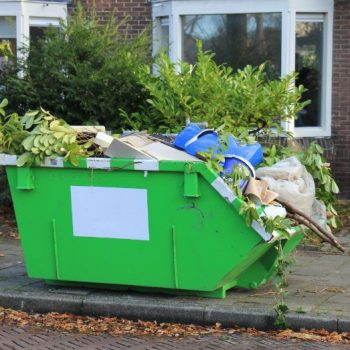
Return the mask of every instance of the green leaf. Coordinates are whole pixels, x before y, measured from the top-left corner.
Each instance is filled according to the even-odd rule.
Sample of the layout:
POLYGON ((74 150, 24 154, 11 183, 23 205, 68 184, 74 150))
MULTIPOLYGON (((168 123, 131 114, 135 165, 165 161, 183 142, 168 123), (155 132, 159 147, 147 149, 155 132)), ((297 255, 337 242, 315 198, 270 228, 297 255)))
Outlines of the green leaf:
POLYGON ((32 158, 32 154, 30 152, 26 152, 24 153, 18 157, 16 161, 16 165, 20 167, 26 164, 31 162, 32 158))
POLYGON ((26 116, 29 118, 26 121, 25 125, 25 129, 27 129, 27 130, 31 128, 33 124, 34 120, 34 116, 30 115, 26 116))
POLYGON ((339 192, 339 188, 335 181, 333 180, 332 179, 331 185, 331 189, 334 194, 338 194, 339 192))
POLYGON ((6 107, 8 105, 8 101, 6 98, 2 100, 0 104, 0 108, 2 109, 6 107))
POLYGON ((33 148, 34 142, 36 136, 35 135, 31 135, 29 136, 25 139, 23 140, 22 144, 25 150, 29 151, 33 148))
POLYGON ((324 150, 320 145, 315 142, 313 143, 315 151, 320 154, 323 154, 324 150))
POLYGON ((60 139, 64 137, 65 135, 65 133, 63 132, 54 132, 53 134, 56 139, 60 139))

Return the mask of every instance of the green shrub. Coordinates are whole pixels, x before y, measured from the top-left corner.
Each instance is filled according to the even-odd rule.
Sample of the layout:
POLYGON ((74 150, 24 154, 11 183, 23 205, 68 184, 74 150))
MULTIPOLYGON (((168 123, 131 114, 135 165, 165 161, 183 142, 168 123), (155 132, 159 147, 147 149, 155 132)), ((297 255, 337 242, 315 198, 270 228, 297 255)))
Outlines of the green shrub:
POLYGON ((293 84, 296 74, 291 74, 275 80, 269 80, 265 71, 265 64, 255 68, 249 66, 235 72, 229 67, 216 64, 213 59, 213 53, 204 53, 199 42, 198 47, 198 62, 194 65, 184 62, 172 63, 166 53, 162 53, 156 58, 157 76, 152 75, 150 66, 143 66, 139 73, 140 82, 150 95, 146 106, 141 107, 141 112, 130 114, 124 113, 125 123, 134 129, 142 129, 177 132, 183 127, 187 117, 192 121, 207 121, 211 127, 216 128, 223 125, 224 129, 241 138, 250 131, 259 130, 259 134, 268 134, 273 130, 281 131, 281 122, 294 118, 307 102, 300 102, 301 95, 304 90, 302 86, 294 87, 293 84))
POLYGON ((128 112, 135 111, 145 98, 142 88, 137 83, 136 71, 139 66, 148 62, 150 55, 150 42, 148 33, 144 32, 132 40, 128 34, 121 34, 119 27, 127 23, 116 24, 113 16, 107 24, 102 25, 98 23, 94 15, 87 15, 79 5, 76 13, 68 19, 67 24, 62 23, 62 29, 48 28, 42 39, 28 47, 23 48, 24 60, 12 58, 10 63, 5 65, 5 69, 0 74, 0 100, 7 98, 10 102, 8 111, 23 114, 30 109, 37 109, 41 107, 62 118, 71 124, 101 124, 114 129, 124 126, 120 124, 119 113, 120 108, 128 112), (23 74, 17 75, 21 70, 23 74))

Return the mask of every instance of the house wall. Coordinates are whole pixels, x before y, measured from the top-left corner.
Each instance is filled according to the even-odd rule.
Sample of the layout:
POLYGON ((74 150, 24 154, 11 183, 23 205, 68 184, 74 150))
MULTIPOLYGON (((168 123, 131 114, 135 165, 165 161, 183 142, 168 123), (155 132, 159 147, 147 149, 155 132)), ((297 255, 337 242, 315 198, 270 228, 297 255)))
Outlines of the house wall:
POLYGON ((332 164, 333 171, 337 179, 341 189, 341 193, 342 197, 350 198, 350 0, 335 0, 333 43, 334 47, 333 52, 333 91, 332 108, 333 112, 332 119, 332 137, 335 148, 335 158, 332 164))
MULTIPOLYGON (((327 149, 327 154, 332 166, 333 172, 337 180, 341 190, 341 197, 350 198, 350 0, 334 0, 335 5, 334 18, 334 31, 333 72, 332 109, 332 138, 320 139, 318 141, 321 145, 327 149)), ((97 14, 101 20, 107 20, 110 13, 115 10, 115 15, 121 20, 126 16, 130 17, 129 23, 131 35, 136 35, 138 32, 151 25, 151 5, 149 0, 95 0, 97 14)), ((82 5, 90 10, 93 6, 93 0, 81 0, 82 5)), ((312 138, 305 138, 303 143, 308 144, 312 138)), ((72 7, 74 8, 76 0, 73 0, 72 7)))
MULTIPOLYGON (((131 36, 135 35, 146 28, 151 28, 151 6, 150 1, 146 0, 81 0, 79 1, 85 9, 91 9, 95 6, 97 16, 102 21, 107 21, 111 13, 114 12, 118 22, 123 21, 125 17, 129 17, 128 24, 128 32, 131 36)), ((77 0, 73 0, 69 7, 71 12, 77 4, 77 0)))

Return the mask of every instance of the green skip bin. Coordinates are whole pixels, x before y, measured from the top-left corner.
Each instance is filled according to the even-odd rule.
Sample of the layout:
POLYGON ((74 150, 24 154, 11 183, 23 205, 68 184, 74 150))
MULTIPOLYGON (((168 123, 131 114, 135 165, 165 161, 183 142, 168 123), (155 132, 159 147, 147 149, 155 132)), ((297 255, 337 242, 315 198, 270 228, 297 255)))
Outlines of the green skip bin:
MULTIPOLYGON (((29 277, 44 279, 49 283, 91 285, 107 288, 127 289, 224 298, 227 290, 233 287, 255 288, 266 282, 272 275, 277 255, 275 236, 268 233, 256 223, 248 227, 239 212, 241 200, 235 197, 223 180, 202 162, 142 160, 98 158, 80 159, 79 166, 73 166, 59 158, 55 160, 47 159, 41 167, 16 167, 16 156, 0 155, 0 163, 6 166, 27 270, 29 277)), ((292 251, 302 238, 302 234, 297 232, 283 243, 286 255, 292 251)))

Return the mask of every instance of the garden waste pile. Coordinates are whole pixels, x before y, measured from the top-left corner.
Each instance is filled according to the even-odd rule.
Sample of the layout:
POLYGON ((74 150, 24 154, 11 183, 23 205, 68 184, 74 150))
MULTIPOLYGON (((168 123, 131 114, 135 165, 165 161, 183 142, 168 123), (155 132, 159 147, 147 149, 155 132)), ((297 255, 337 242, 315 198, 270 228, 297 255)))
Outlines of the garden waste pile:
POLYGON ((0 138, 0 152, 16 156, 16 166, 25 166, 49 164, 49 159, 63 159, 77 167, 80 158, 95 157, 101 158, 108 157, 119 159, 133 159, 165 161, 204 162, 223 179, 224 184, 238 197, 248 204, 242 207, 240 212, 245 218, 249 226, 257 222, 263 227, 270 226, 269 233, 276 233, 276 217, 285 218, 287 217, 293 221, 284 221, 280 228, 284 226, 287 237, 290 224, 309 228, 326 241, 343 250, 327 227, 327 218, 325 205, 316 199, 315 181, 296 157, 289 157, 268 166, 263 166, 263 147, 258 143, 244 143, 229 134, 224 137, 212 129, 203 129, 197 124, 190 124, 183 129, 171 143, 144 133, 131 133, 116 137, 106 134, 104 127, 71 126, 62 119, 57 118, 44 110, 27 112, 23 117, 14 114, 6 116, 4 109, 8 101, 4 100, 0 107, 0 111, 3 116, 0 138), (273 222, 267 222, 270 218, 273 222))

